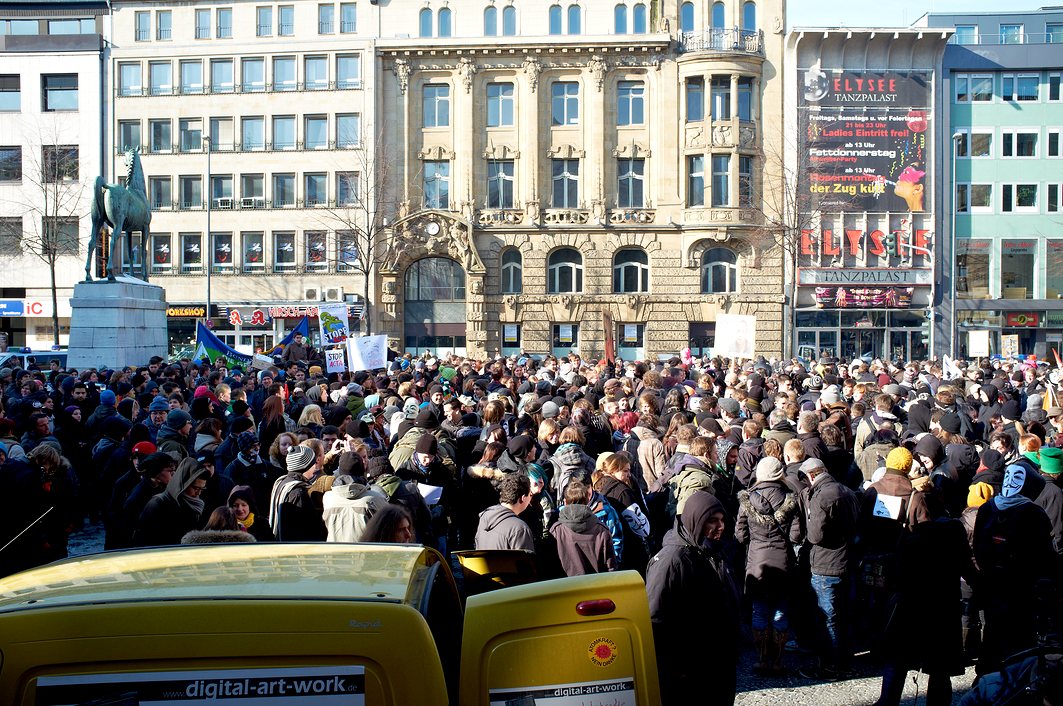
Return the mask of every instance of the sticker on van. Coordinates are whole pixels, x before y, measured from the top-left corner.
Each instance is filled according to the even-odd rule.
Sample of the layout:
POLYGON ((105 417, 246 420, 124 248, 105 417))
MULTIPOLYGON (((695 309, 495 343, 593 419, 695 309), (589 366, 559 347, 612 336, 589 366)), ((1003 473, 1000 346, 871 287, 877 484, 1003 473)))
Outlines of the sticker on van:
POLYGON ((272 706, 289 703, 311 706, 365 706, 365 668, 361 666, 339 666, 279 669, 198 670, 194 671, 75 675, 42 677, 37 680, 35 703, 39 706, 77 706, 85 703, 150 706, 166 704, 181 704, 185 706, 216 706, 230 701, 245 706, 272 706))
POLYGON ((490 689, 490 706, 636 706, 636 691, 633 677, 612 680, 510 689, 490 689))

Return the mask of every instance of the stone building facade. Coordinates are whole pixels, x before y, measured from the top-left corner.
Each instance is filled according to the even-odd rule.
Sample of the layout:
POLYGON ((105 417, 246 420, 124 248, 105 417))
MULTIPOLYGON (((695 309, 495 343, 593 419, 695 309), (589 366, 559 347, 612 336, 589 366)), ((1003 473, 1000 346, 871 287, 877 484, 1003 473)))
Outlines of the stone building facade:
POLYGON ((769 209, 781 170, 783 2, 681 2, 665 0, 648 13, 644 3, 584 2, 533 8, 519 3, 392 3, 381 7, 381 27, 417 28, 419 36, 381 36, 377 43, 379 156, 393 168, 379 195, 395 203, 395 217, 381 238, 375 289, 377 330, 388 334, 392 347, 416 352, 457 350, 476 355, 578 351, 588 359, 602 356, 609 321, 619 355, 626 359, 672 355, 689 344, 696 353, 711 351, 719 313, 756 315, 758 353, 779 354, 782 349, 782 255, 769 224, 781 219, 769 209), (490 24, 508 13, 513 23, 501 29, 490 24))

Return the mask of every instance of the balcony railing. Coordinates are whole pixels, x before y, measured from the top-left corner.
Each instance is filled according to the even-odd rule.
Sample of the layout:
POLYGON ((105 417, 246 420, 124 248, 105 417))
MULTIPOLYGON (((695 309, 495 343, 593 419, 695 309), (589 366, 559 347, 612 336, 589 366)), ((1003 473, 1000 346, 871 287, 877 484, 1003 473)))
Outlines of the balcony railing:
POLYGON ((332 81, 313 81, 305 82, 285 81, 277 83, 267 83, 255 82, 244 84, 234 82, 214 85, 201 85, 197 84, 168 86, 123 86, 118 88, 118 97, 125 98, 215 94, 244 94, 333 90, 357 90, 362 88, 362 78, 343 78, 332 81))
POLYGON ((1000 33, 980 34, 973 36, 966 34, 955 34, 950 38, 948 43, 958 45, 970 46, 981 45, 1029 45, 1052 44, 1063 44, 1063 31, 1054 31, 1046 33, 1000 33))
POLYGON ((678 42, 680 52, 733 52, 762 55, 764 50, 763 33, 758 30, 744 30, 737 28, 711 28, 698 32, 681 33, 678 42))

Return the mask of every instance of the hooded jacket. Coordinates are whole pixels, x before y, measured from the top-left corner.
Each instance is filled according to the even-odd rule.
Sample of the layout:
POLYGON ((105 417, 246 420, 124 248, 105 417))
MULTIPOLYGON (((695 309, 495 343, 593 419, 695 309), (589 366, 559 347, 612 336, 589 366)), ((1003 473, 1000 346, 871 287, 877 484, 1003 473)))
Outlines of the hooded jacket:
POLYGON ((553 481, 555 494, 559 499, 563 498, 566 487, 572 478, 577 478, 589 484, 594 470, 594 462, 577 443, 567 443, 561 445, 550 459, 550 463, 553 467, 553 481))
POLYGON ((331 489, 322 496, 323 504, 323 518, 327 531, 327 542, 360 542, 366 525, 376 512, 388 504, 388 498, 366 485, 352 482, 341 486, 334 483, 331 489))
POLYGON ((642 471, 642 478, 640 482, 644 489, 652 486, 657 478, 666 472, 667 461, 663 444, 655 431, 646 427, 636 425, 632 430, 631 434, 639 439, 637 451, 639 465, 642 471))
POLYGON ((225 543, 252 543, 256 542, 256 538, 247 532, 239 530, 193 530, 185 534, 181 539, 180 543, 184 545, 195 545, 225 543))
POLYGON ((530 527, 508 508, 500 504, 491 507, 480 514, 480 519, 475 536, 475 549, 480 550, 523 550, 534 553, 534 540, 530 527))
POLYGON ((796 554, 793 547, 799 546, 802 536, 798 498, 784 482, 780 481, 756 482, 750 489, 738 492, 739 508, 735 531, 736 538, 740 543, 748 545, 746 561, 746 578, 759 581, 769 578, 776 580, 796 566, 796 554))
POLYGON ((182 538, 187 532, 201 528, 202 502, 185 495, 185 491, 195 480, 209 477, 209 471, 193 459, 185 459, 179 464, 164 491, 156 494, 148 501, 140 515, 137 528, 133 536, 133 545, 138 546, 159 546, 180 544, 182 538))
POLYGON ((558 520, 549 531, 556 540, 558 555, 567 576, 573 576, 617 570, 617 562, 609 531, 588 506, 581 504, 570 504, 561 509, 558 520))

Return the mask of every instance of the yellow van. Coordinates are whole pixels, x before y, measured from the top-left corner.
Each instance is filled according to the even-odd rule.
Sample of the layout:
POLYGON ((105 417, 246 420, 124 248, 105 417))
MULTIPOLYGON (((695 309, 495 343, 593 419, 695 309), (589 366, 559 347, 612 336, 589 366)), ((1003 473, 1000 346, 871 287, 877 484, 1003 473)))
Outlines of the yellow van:
POLYGON ((107 553, 67 560, 0 580, 0 704, 34 706, 145 706, 158 704, 258 706, 332 706, 449 704, 525 706, 590 704, 651 705, 660 701, 645 585, 634 571, 570 578, 503 589, 470 597, 464 612, 450 568, 436 551, 408 544, 266 544, 186 546, 107 553))

